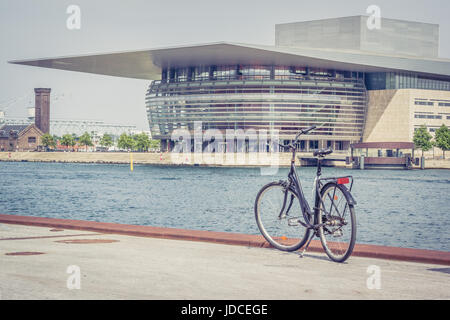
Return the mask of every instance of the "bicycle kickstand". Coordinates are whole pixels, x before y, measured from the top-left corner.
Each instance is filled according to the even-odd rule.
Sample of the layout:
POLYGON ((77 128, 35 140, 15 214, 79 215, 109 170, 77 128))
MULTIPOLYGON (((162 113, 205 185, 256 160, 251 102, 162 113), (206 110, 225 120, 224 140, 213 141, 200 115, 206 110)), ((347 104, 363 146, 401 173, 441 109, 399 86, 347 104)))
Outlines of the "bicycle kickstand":
POLYGON ((304 254, 309 246, 312 240, 316 235, 316 232, 313 230, 314 231, 307 243, 305 247, 301 253, 300 254, 300 258, 303 258, 304 256, 304 254))

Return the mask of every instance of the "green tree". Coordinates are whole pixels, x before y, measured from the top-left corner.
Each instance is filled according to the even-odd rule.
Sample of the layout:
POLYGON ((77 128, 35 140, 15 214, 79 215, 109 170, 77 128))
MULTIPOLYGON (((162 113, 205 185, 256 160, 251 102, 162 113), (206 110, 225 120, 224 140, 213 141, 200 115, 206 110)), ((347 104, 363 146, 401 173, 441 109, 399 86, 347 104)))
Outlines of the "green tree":
POLYGON ((140 151, 148 151, 148 149, 150 146, 150 140, 147 134, 143 133, 141 133, 133 136, 133 138, 135 141, 135 147, 140 151))
POLYGON ((100 141, 100 145, 106 147, 111 147, 113 145, 113 141, 112 137, 108 134, 105 133, 102 137, 100 141))
POLYGON ((49 135, 51 134, 45 133, 41 138, 41 142, 44 147, 48 148, 50 147, 55 148, 56 146, 56 141, 53 136, 49 135))
POLYGON ((89 146, 93 146, 93 144, 91 136, 88 132, 85 132, 84 134, 79 137, 79 141, 80 145, 84 145, 87 152, 87 147, 89 146))
POLYGON ((60 146, 61 137, 57 136, 58 135, 54 135, 52 136, 55 143, 55 150, 57 147, 59 143, 60 146))
POLYGON ((426 126, 422 125, 421 127, 414 132, 413 141, 415 145, 415 147, 422 150, 422 156, 423 158, 424 151, 429 151, 432 147, 432 143, 431 141, 432 137, 430 133, 428 131, 426 126))
POLYGON ((440 128, 436 130, 435 135, 435 145, 443 151, 443 157, 445 160, 445 151, 446 151, 450 150, 450 132, 449 128, 445 125, 443 124, 440 128))
POLYGON ((61 145, 63 145, 67 147, 71 146, 73 147, 76 143, 76 142, 72 134, 64 134, 61 139, 60 141, 61 145))
POLYGON ((150 144, 149 148, 152 149, 160 149, 160 140, 150 140, 150 144))
POLYGON ((131 150, 134 148, 135 142, 133 138, 125 133, 122 133, 119 138, 118 143, 118 147, 121 149, 131 150))

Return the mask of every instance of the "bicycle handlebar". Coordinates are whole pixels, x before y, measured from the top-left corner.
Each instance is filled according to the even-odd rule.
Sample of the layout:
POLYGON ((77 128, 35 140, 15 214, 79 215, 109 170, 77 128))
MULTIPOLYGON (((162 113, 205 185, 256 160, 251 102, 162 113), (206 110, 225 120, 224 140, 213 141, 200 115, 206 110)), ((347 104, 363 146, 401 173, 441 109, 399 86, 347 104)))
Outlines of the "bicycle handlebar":
POLYGON ((315 127, 317 126, 312 126, 306 129, 301 129, 299 133, 296 136, 295 141, 297 141, 300 135, 309 133, 311 131, 317 128, 315 127))

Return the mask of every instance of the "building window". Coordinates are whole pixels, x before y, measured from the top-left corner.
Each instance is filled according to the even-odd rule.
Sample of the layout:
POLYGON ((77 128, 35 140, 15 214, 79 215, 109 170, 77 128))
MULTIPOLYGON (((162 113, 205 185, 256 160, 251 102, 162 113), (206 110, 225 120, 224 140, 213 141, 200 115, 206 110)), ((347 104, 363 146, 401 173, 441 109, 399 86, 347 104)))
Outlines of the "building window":
POLYGON ((179 68, 177 69, 176 70, 176 80, 179 82, 183 82, 188 80, 188 68, 179 68))
POLYGON ((433 106, 434 104, 433 102, 425 101, 415 101, 415 105, 420 105, 429 106, 433 106))
POLYGON ((300 150, 302 151, 306 151, 306 141, 302 140, 301 142, 300 140, 300 150))
POLYGON ((224 80, 235 79, 236 75, 236 66, 217 66, 213 72, 213 75, 214 79, 219 80, 224 80))
POLYGON ((29 144, 36 143, 36 137, 28 137, 28 142, 29 144))
POLYGON ((313 140, 309 141, 309 149, 318 149, 319 141, 317 140, 313 140))
POLYGON ((344 150, 344 142, 342 141, 336 141, 336 150, 344 150))
POLYGON ((442 115, 425 114, 420 114, 416 113, 415 116, 415 118, 420 119, 442 119, 442 115))
POLYGON ((262 66, 241 66, 239 70, 241 75, 242 75, 243 79, 253 79, 257 80, 270 79, 271 69, 270 67, 262 66))
POLYGON ((209 78, 209 67, 207 66, 204 66, 200 67, 196 67, 194 71, 194 80, 198 81, 201 80, 208 80, 209 78))
POLYGON ((438 106, 439 105, 441 107, 450 107, 450 103, 447 103, 439 102, 438 106))
MULTIPOLYGON (((310 75, 314 76, 325 77, 331 77, 332 75, 332 73, 328 70, 327 69, 311 68, 310 71, 310 75)), ((356 77, 355 73, 352 73, 352 78, 356 78, 356 77)))
POLYGON ((446 80, 438 79, 430 77, 425 77, 412 73, 394 73, 370 73, 366 74, 366 85, 369 90, 397 89, 412 88, 417 89, 440 90, 450 90, 450 81, 446 80))

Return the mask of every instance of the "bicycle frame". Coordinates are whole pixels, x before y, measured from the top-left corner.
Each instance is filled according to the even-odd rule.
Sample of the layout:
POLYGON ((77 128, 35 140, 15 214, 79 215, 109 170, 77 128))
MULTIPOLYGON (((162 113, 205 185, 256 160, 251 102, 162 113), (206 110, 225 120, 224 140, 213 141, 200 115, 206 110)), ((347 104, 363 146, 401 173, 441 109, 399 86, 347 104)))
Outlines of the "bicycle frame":
MULTIPOLYGON (((314 211, 312 211, 304 195, 302 187, 296 171, 295 162, 295 157, 296 151, 294 147, 291 147, 292 152, 292 156, 290 168, 288 175, 289 184, 286 189, 283 205, 280 213, 280 217, 282 215, 286 206, 287 197, 289 188, 293 186, 295 193, 299 200, 302 213, 305 223, 297 221, 306 228, 316 230, 323 225, 316 224, 312 224, 310 217, 314 217, 315 214, 324 203, 320 195, 321 188, 327 183, 333 182, 337 184, 344 184, 339 181, 344 181, 350 183, 350 188, 348 189, 344 186, 344 194, 347 199, 349 204, 353 205, 357 204, 350 192, 353 185, 353 176, 335 177, 321 178, 321 160, 319 157, 318 161, 316 178, 314 203, 319 205, 314 207, 314 211)), ((292 199, 287 210, 288 213, 292 205, 292 199)))

